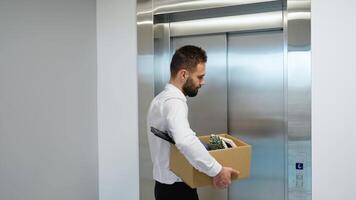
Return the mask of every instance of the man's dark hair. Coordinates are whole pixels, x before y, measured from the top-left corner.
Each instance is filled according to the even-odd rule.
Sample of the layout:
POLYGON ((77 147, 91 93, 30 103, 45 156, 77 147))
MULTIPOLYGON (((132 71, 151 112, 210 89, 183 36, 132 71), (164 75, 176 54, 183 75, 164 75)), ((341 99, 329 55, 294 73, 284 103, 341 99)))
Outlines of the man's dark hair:
POLYGON ((202 48, 190 45, 186 45, 176 50, 175 54, 173 55, 170 67, 171 75, 173 78, 177 74, 179 70, 184 69, 185 69, 191 72, 195 71, 196 67, 199 63, 206 63, 207 61, 207 57, 206 53, 202 48))

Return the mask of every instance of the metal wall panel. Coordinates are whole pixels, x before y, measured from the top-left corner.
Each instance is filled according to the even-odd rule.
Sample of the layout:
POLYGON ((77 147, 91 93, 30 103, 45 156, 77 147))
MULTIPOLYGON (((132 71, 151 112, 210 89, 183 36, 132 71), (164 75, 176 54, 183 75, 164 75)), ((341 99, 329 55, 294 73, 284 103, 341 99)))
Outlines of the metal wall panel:
POLYGON ((281 1, 279 0, 155 0, 154 3, 154 13, 157 14, 170 13, 186 11, 198 10, 212 8, 224 7, 238 5, 252 4, 257 3, 266 2, 281 1))
POLYGON ((281 31, 274 31, 272 32, 266 32, 242 34, 229 34, 228 41, 228 74, 229 82, 228 87, 229 129, 230 133, 234 136, 240 137, 253 146, 251 169, 251 177, 243 181, 233 183, 229 191, 229 199, 250 200, 284 200, 285 145, 284 114, 284 94, 283 75, 284 71, 283 64, 283 35, 281 31))
POLYGON ((139 148, 139 155, 140 193, 140 200, 154 200, 154 195, 153 191, 154 185, 154 181, 152 178, 152 170, 153 166, 148 149, 149 149, 146 131, 146 118, 149 105, 154 96, 154 80, 153 57, 153 23, 152 4, 152 0, 137 0, 137 43, 138 55, 137 60, 138 82, 138 110, 139 148))
POLYGON ((288 29, 285 33, 287 50, 286 54, 286 62, 288 67, 286 71, 287 79, 287 87, 288 95, 286 100, 287 104, 286 117, 288 120, 287 126, 288 132, 288 176, 287 193, 286 197, 290 200, 311 200, 312 196, 311 147, 311 50, 310 46, 311 40, 310 19, 311 15, 310 10, 310 0, 286 0, 287 4, 287 10, 284 23, 288 29))
POLYGON ((171 35, 174 36, 194 35, 218 33, 234 32, 249 31, 256 31, 276 29, 282 29, 283 25, 282 20, 282 11, 272 11, 274 12, 269 12, 249 14, 240 15, 236 16, 232 16, 213 18, 193 20, 177 22, 170 23, 171 35))
POLYGON ((171 57, 170 50, 170 32, 169 23, 163 23, 161 24, 155 24, 154 27, 154 92, 155 96, 161 92, 164 89, 170 78, 170 61, 171 57))

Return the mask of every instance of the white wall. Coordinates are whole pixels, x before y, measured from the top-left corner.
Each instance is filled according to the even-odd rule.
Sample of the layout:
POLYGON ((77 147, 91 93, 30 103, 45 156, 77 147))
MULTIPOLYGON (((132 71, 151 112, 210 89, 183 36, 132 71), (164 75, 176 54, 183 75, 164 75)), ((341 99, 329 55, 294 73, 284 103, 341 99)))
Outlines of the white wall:
POLYGON ((100 200, 134 200, 139 199, 138 132, 137 74, 136 59, 137 52, 136 35, 136 1, 130 0, 97 0, 97 27, 98 33, 97 37, 98 47, 98 97, 99 141, 99 172, 100 200))
POLYGON ((95 0, 0 0, 0 200, 98 200, 98 179, 97 111, 96 90, 97 86, 96 59, 96 23, 95 0))
POLYGON ((355 50, 356 38, 356 24, 355 20, 356 16, 355 10, 356 6, 356 1, 340 0, 312 0, 312 146, 313 200, 339 199, 346 200, 352 200, 356 199, 356 153, 356 57, 355 50))

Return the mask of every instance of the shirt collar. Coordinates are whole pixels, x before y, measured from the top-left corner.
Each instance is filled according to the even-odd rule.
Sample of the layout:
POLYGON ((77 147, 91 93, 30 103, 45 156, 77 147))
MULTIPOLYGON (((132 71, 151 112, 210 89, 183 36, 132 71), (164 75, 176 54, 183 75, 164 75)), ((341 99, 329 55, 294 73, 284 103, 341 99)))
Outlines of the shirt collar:
POLYGON ((185 101, 187 101, 187 99, 183 92, 175 86, 172 84, 168 83, 165 88, 166 90, 171 91, 173 92, 176 97, 180 98, 185 101))

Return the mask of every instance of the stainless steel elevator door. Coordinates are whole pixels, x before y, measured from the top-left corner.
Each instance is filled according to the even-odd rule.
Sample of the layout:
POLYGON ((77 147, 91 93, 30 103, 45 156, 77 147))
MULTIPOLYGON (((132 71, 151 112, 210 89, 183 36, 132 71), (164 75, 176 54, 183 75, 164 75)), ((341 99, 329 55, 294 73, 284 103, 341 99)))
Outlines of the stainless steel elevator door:
POLYGON ((175 49, 188 44, 200 46, 207 51, 208 59, 206 70, 206 84, 199 92, 198 96, 188 100, 189 112, 189 119, 192 129, 196 131, 198 135, 228 131, 229 133, 245 140, 253 146, 253 154, 251 166, 251 175, 249 179, 233 183, 228 192, 222 191, 218 192, 207 188, 199 190, 200 198, 208 200, 218 199, 243 200, 284 200, 285 152, 284 108, 283 71, 283 36, 282 31, 270 31, 268 32, 203 35, 171 38, 172 55, 175 49))
MULTIPOLYGON (((197 36, 177 37, 171 38, 171 45, 172 55, 177 48, 186 45, 195 45, 201 47, 206 50, 208 58, 206 66, 206 75, 205 80, 206 84, 200 89, 198 95, 192 98, 188 98, 189 116, 189 121, 192 129, 199 135, 206 135, 212 133, 218 133, 227 132, 227 86, 227 47, 226 34, 216 34, 212 35, 203 35, 197 36)), ((219 190, 208 187, 198 188, 199 196, 201 200, 227 200, 227 190, 219 190)))
POLYGON ((229 200, 284 200, 285 166, 285 132, 283 122, 284 118, 283 61, 283 35, 282 31, 271 31, 269 32, 245 33, 228 34, 228 114, 229 130, 230 134, 241 138, 252 145, 251 177, 249 179, 233 183, 229 190, 229 200))
POLYGON ((208 60, 206 66, 206 73, 205 80, 206 84, 200 89, 197 96, 192 98, 188 98, 189 116, 189 121, 192 129, 199 135, 204 135, 212 133, 223 132, 227 132, 227 78, 226 59, 227 55, 226 34, 218 34, 214 35, 208 35, 172 38, 171 43, 172 55, 175 50, 185 45, 193 45, 201 47, 207 52, 208 60))

